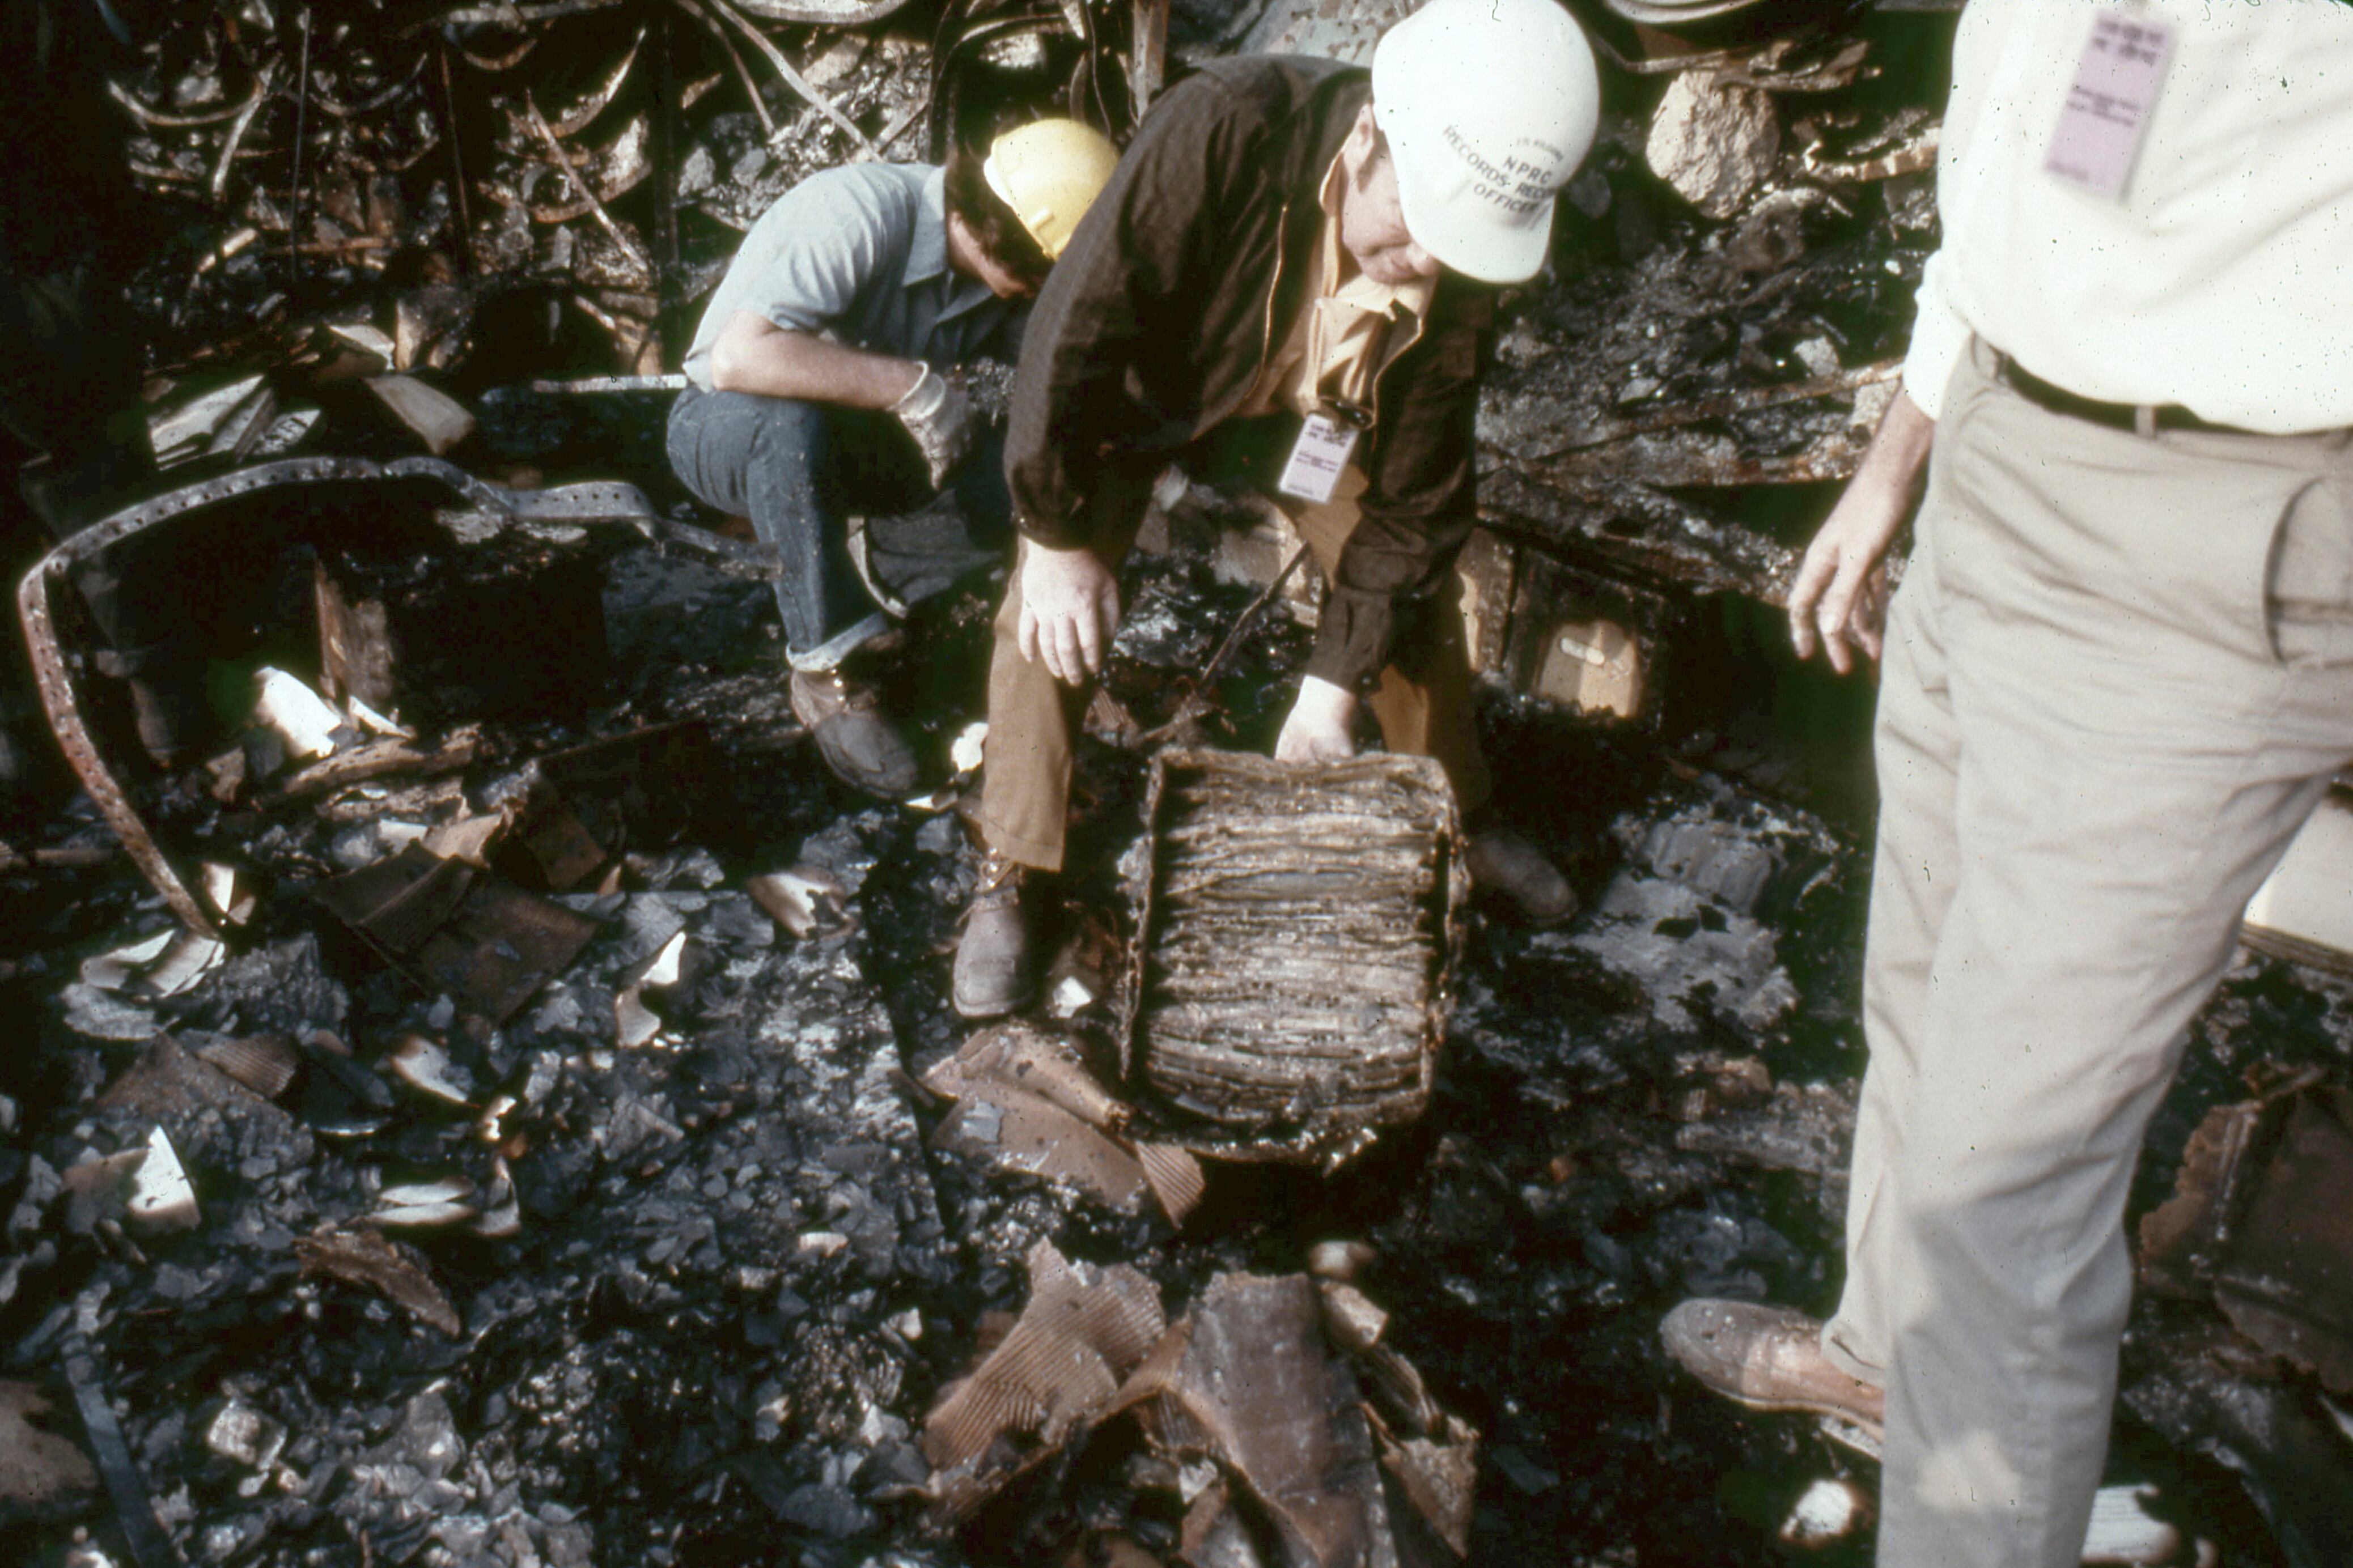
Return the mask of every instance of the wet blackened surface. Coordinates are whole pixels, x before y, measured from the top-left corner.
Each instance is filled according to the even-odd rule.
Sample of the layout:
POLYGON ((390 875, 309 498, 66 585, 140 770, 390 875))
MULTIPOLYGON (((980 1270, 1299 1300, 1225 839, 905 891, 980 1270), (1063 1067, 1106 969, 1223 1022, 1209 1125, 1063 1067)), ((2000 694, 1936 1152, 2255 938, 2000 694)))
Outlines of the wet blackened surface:
MULTIPOLYGON (((765 670, 759 587, 633 554, 617 563, 609 602, 629 717, 712 716, 726 763, 720 811, 681 843, 635 850, 617 891, 561 896, 601 926, 581 960, 486 1037, 369 961, 300 896, 303 884, 384 849, 382 820, 436 810, 397 792, 343 822, 286 816, 264 830, 191 797, 181 826, 253 862, 269 892, 250 951, 177 997, 137 1003, 180 1039, 331 1029, 367 1058, 410 1028, 447 1040, 486 1104, 497 1094, 521 1234, 408 1231, 464 1321, 454 1341, 358 1286, 302 1276, 295 1237, 366 1215, 384 1184, 445 1173, 496 1180, 476 1116, 407 1092, 376 1114, 313 1071, 279 1110, 236 1089, 229 1107, 164 1119, 200 1194, 201 1229, 127 1247, 78 1224, 59 1173, 145 1137, 146 1121, 90 1101, 143 1047, 87 1038, 64 996, 81 956, 162 921, 128 881, 107 881, 73 906, 28 900, 6 984, 35 1039, 13 1062, 5 1330, 13 1370, 37 1378, 82 1352, 99 1367, 165 1527, 192 1561, 296 1564, 368 1561, 466 1563, 1017 1561, 1031 1547, 979 1534, 933 1542, 908 1491, 925 1478, 913 1434, 941 1386, 967 1365, 985 1314, 1019 1310, 1031 1246, 1145 1269, 1176 1313, 1222 1270, 1295 1271, 1316 1239, 1361 1237, 1379 1254, 1363 1283, 1440 1400, 1486 1434, 1473 1556, 1489 1563, 1769 1563, 1780 1510, 1811 1478, 1871 1472, 1793 1418, 1739 1418, 1679 1377, 1658 1348, 1657 1319, 1687 1294, 1725 1294, 1828 1309, 1837 1291, 1836 1215, 1821 1187, 1860 1058, 1853 1009, 1864 871, 1852 842, 1800 811, 1680 763, 1653 741, 1498 703, 1488 730, 1525 821, 1574 867, 1591 911, 1566 931, 1534 934, 1475 917, 1431 1113, 1338 1175, 1221 1168, 1184 1234, 923 1147, 933 1108, 903 1084, 965 1037, 944 1002, 947 954, 975 858, 955 817, 854 802, 828 781, 765 670), (818 867, 845 891, 846 927, 796 942, 740 891, 751 869, 818 867), (666 1028, 653 1047, 614 1050, 612 998, 624 974, 682 929, 699 957, 679 994, 648 993, 666 1028), (286 1426, 287 1448, 265 1473, 212 1452, 205 1436, 228 1399, 286 1426)), ((2295 969, 2250 959, 2226 983, 2154 1135, 2143 1200, 2162 1195, 2186 1131, 2257 1061, 2341 1066, 2347 1000, 2295 969)), ((1162 668, 1181 666, 1249 597, 1178 562, 1145 561, 1114 682, 1147 728, 1176 703, 1162 668)), ((973 598, 929 614, 921 635, 943 658, 907 683, 936 755, 957 727, 986 651, 985 605, 973 598)), ((2217 1532, 2264 1562, 2262 1531, 2212 1461, 2128 1421, 2116 1473, 2174 1481, 2217 1532)), ((1305 637, 1279 615, 1245 648, 1220 738, 1264 742, 1305 637)), ((1093 741, 1083 754, 1084 842, 1113 849, 1134 832, 1139 760, 1093 741)), ((516 759, 563 736, 531 733, 467 783, 477 802, 495 798, 516 759)), ((1102 860, 1073 901, 1116 909, 1102 860)), ((60 1536, 26 1528, 14 1538, 36 1560, 56 1557, 60 1536)), ((1098 1478, 1092 1515, 1100 1522, 1124 1493, 1098 1478)))
MULTIPOLYGON (((1430 1114, 1339 1173, 1222 1168, 1182 1233, 927 1147, 936 1109, 908 1084, 968 1037, 946 1002, 948 958, 977 860, 959 818, 859 800, 828 776, 785 703, 767 588, 638 549, 606 563, 609 673, 581 723, 512 719, 462 779, 390 779, 309 812, 224 807, 196 776, 162 788, 152 815, 175 844, 238 863, 262 896, 239 956, 175 997, 128 998, 81 985, 79 962, 169 921, 131 874, 6 878, 0 994, 19 1044, 0 1066, 0 1359, 70 1409, 62 1367, 88 1357, 166 1532, 193 1563, 1028 1565, 1053 1544, 998 1525, 1155 1524, 1115 1474, 1079 1473, 945 1541, 925 1530, 915 1433, 942 1386, 969 1367, 989 1319, 1025 1305, 1031 1248, 1145 1272, 1174 1319, 1222 1272, 1296 1273, 1317 1240, 1358 1237, 1378 1255, 1361 1282, 1440 1403, 1484 1433, 1472 1559, 1489 1564, 1777 1563, 1773 1530, 1809 1479, 1874 1474, 1795 1417, 1748 1417, 1704 1395, 1666 1363, 1656 1323, 1688 1294, 1740 1295, 1827 1311, 1838 1291, 1839 1173, 1862 1053, 1856 1011, 1870 820, 1863 688, 1793 679, 1760 589, 1830 505, 1830 485, 1662 484, 1598 510, 1545 465, 1630 421, 1897 356, 1934 222, 1922 179, 1772 194, 1728 225, 1701 224, 1642 165, 1646 85, 1614 111, 1546 282, 1511 294, 1481 417, 1492 523, 1615 562, 1653 598, 1679 571, 1670 700, 1641 729, 1581 722, 1498 694, 1485 715, 1503 812, 1569 867, 1589 911, 1564 931, 1530 934, 1475 911, 1430 1114), (557 895, 598 930, 577 961, 491 1032, 385 970, 304 895, 315 883, 396 853, 403 830, 528 797, 531 759, 598 733, 703 720, 723 762, 677 834, 629 844, 611 889, 557 895), (444 1040, 472 1089, 470 1111, 310 1066, 277 1108, 229 1085, 158 1118, 97 1104, 162 1029, 181 1043, 330 1031, 369 1064, 405 1032, 444 1040), (513 1196, 518 1232, 406 1231, 463 1324, 455 1338, 361 1285, 304 1275, 297 1239, 364 1220, 385 1184, 451 1174, 513 1196), (203 1223, 186 1236, 130 1238, 65 1173, 142 1142, 160 1118, 195 1180, 203 1223), (797 866, 839 888, 845 919, 795 940, 743 892, 746 877, 797 866), (616 993, 682 931, 689 979, 643 994, 663 1026, 653 1046, 614 1048, 616 993), (285 1427, 284 1449, 261 1468, 207 1442, 227 1405, 285 1427)), ((2211 1310, 2161 1302, 2135 1319, 2112 1479, 2156 1479, 2234 1563, 2325 1562, 2341 1444, 2301 1383, 2218 1339, 2211 1310)), ((255 321, 417 296, 460 236, 428 160, 376 191, 315 190, 301 216, 322 238, 388 245, 292 257, 276 174, 230 194, 259 241, 199 274, 185 246, 152 267, 141 300, 166 359, 235 342, 255 321)), ((451 384, 637 369, 657 303, 596 225, 499 203, 473 216, 459 315, 451 384)), ((2134 1216, 2167 1196, 2191 1129, 2263 1071, 2315 1065, 2343 1080, 2353 996, 2306 970, 2247 958, 2202 1016, 2135 1186, 2134 1216)), ((626 475, 670 510, 659 394, 559 395, 512 385, 478 398, 480 458, 557 479, 626 475)), ((685 282, 706 281, 749 216, 849 144, 812 115, 774 142, 724 94, 688 118, 681 179, 685 282)), ((1166 721, 1250 595, 1195 561, 1141 558, 1106 689, 1141 731, 1166 721)), ((993 587, 924 605, 891 688, 934 776, 983 701, 993 587)), ((1143 762, 1102 736, 1082 744, 1065 934, 1117 921, 1116 856, 1137 832, 1143 762)), ((1269 750, 1313 633, 1271 612, 1217 682, 1209 743, 1269 750)), ((1780 462, 1843 439, 1862 402, 1844 394, 1695 421, 1690 452, 1780 462)), ((876 132, 919 93, 923 46, 889 30, 843 38, 821 84, 876 132)), ((635 25, 610 15, 497 86, 559 111, 626 47, 635 25)), ((250 59, 208 33, 132 84, 153 99, 193 71, 200 112, 246 90, 250 59)), ((1942 69, 1918 23, 1877 19, 1891 71, 1854 97, 1866 109, 1929 100, 1942 69)), ((325 130, 333 165, 372 136, 398 159, 437 134, 405 96, 396 113, 325 130)), ((537 155, 502 114, 458 128, 476 172, 519 178, 537 155)), ((135 153, 181 184, 207 178, 218 131, 144 135, 135 153)), ((280 582, 260 653, 301 670, 307 565, 280 582)), ((356 101, 409 68, 368 36, 318 82, 356 101)), ((71 1525, 0 1518, 0 1552, 58 1563, 71 1525)), ((79 805, 29 841, 102 842, 79 805)), ((337 447, 407 448, 329 410, 337 447)), ((283 94, 254 144, 287 147, 283 94)), ((552 167, 516 199, 559 201, 552 167)), ((582 133, 601 147, 630 109, 582 133)), ((636 226, 652 192, 614 204, 636 226)))

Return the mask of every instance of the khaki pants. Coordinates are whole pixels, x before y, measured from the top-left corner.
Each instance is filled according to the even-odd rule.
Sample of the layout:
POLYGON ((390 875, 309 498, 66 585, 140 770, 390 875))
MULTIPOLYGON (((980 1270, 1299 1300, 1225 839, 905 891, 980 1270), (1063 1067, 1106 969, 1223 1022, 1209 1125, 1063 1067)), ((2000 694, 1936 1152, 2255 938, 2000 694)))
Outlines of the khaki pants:
MULTIPOLYGON (((989 847, 1021 865, 1050 871, 1062 868, 1075 737, 1091 696, 1090 690, 1063 687, 1040 664, 1023 658, 1018 640, 1026 541, 995 624, 981 825, 989 847)), ((1416 647, 1399 652, 1407 666, 1385 668, 1369 703, 1391 752, 1432 756, 1444 767, 1465 815, 1484 804, 1492 793, 1491 778, 1475 734, 1472 677, 1460 602, 1443 589, 1416 647)), ((1291 510, 1292 519, 1328 579, 1359 516, 1356 501, 1366 481, 1352 467, 1330 502, 1291 510)), ((1100 530, 1096 550, 1114 572, 1130 550, 1141 508, 1131 495, 1099 497, 1104 517, 1127 519, 1121 526, 1100 530)))
POLYGON ((1863 996, 1870 1056, 1854 1150, 1844 1299, 1823 1340, 1833 1360, 1889 1392, 1879 1562, 1893 1568, 2061 1568, 2076 1563, 2103 1462, 2132 1274, 2121 1215, 2146 1126, 2177 1068, 2189 1025, 2232 958, 2242 908, 2353 749, 2353 449, 2345 435, 2259 438, 2179 431, 2145 438, 2049 414, 1995 382, 1982 344, 1947 393, 1910 569, 1892 609, 1875 742, 1882 801, 1863 996))

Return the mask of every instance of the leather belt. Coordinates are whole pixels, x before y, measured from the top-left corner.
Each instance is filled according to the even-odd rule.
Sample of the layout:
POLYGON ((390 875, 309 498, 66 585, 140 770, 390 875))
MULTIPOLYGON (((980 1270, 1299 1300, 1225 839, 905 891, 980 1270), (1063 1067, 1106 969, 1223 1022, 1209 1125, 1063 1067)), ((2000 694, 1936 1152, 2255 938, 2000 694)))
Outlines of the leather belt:
POLYGON ((2005 353, 1998 354, 1998 378, 2025 398, 2050 412, 2145 437, 2167 430, 2188 430, 2233 435, 2254 434, 2242 428, 2206 420, 2179 405, 2154 405, 2111 403, 2081 396, 2033 375, 2005 353))

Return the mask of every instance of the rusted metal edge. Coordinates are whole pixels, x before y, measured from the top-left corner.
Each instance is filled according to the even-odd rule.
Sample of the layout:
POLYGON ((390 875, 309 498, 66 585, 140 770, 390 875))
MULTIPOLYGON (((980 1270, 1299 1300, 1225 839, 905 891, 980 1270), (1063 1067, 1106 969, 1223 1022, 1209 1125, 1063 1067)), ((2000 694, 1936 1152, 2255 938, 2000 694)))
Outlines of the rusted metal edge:
MULTIPOLYGON (((1435 778, 1435 792, 1443 809, 1439 831, 1442 880, 1439 894, 1443 900, 1439 931, 1440 951, 1424 1014, 1423 1047, 1419 1062, 1420 1090, 1426 1106, 1435 1096, 1435 1070, 1455 1001, 1455 987, 1465 945, 1464 914, 1472 892, 1461 810, 1451 780, 1434 759, 1423 758, 1435 778)), ((1335 1171, 1356 1152, 1335 1149, 1329 1153, 1327 1170, 1335 1171)))
POLYGON ((130 857, 183 924, 202 935, 219 937, 220 931, 144 822, 105 760, 83 716, 71 669, 57 631, 51 593, 76 568, 130 539, 217 502, 270 489, 298 485, 409 479, 435 479, 476 506, 519 521, 629 524, 650 535, 659 520, 640 492, 627 484, 596 482, 536 491, 504 491, 439 458, 418 457, 385 463, 353 458, 311 457, 260 464, 164 493, 113 514, 58 544, 33 565, 17 585, 17 613, 45 711, 62 752, 130 857))

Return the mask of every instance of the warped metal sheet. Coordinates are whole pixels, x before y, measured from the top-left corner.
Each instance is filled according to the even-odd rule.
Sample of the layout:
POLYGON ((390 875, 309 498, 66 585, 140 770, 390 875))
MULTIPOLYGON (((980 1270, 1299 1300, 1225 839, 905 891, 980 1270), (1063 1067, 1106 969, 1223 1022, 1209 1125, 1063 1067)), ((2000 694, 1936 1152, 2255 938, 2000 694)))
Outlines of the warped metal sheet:
POLYGON ((1039 1242, 1028 1255, 1031 1297, 1014 1328, 969 1376, 949 1386, 925 1419, 922 1438, 923 1451, 934 1470, 930 1493, 944 1514, 955 1518, 995 1493, 1012 1477, 1050 1455, 1108 1407, 1125 1379, 1163 1335, 1166 1325, 1155 1286, 1137 1270, 1124 1265, 1098 1269, 1067 1261, 1050 1242, 1039 1242), (1006 1439, 1035 1436, 1037 1446, 1020 1454, 1006 1439))

